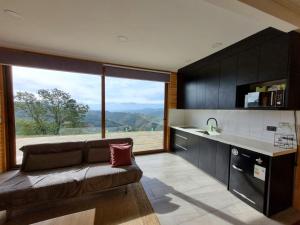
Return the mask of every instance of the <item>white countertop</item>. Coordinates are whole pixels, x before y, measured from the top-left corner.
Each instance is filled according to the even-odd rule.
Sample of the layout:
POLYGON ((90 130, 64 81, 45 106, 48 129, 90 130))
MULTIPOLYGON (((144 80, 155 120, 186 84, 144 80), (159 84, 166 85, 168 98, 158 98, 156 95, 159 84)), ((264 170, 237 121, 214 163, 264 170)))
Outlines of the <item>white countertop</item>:
POLYGON ((287 154, 294 153, 298 150, 294 149, 285 149, 277 147, 270 143, 259 141, 260 140, 249 139, 241 137, 226 134, 214 135, 207 135, 196 131, 201 129, 196 129, 182 128, 178 126, 171 126, 171 128, 172 128, 189 133, 209 139, 238 147, 250 150, 259 153, 273 157, 287 154))

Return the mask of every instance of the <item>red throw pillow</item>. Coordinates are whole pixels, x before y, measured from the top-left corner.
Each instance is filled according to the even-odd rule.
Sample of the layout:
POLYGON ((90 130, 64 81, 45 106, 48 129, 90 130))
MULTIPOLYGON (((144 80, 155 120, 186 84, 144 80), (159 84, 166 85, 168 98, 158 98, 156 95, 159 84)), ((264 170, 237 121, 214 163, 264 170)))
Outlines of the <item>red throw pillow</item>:
POLYGON ((131 145, 117 144, 111 144, 110 147, 111 161, 112 167, 125 166, 130 165, 132 164, 131 157, 131 151, 132 147, 131 145))
MULTIPOLYGON (((127 146, 127 145, 131 146, 131 157, 134 159, 135 158, 133 154, 132 149, 133 146, 131 144, 127 143, 119 143, 117 144, 109 144, 109 146, 116 146, 114 145, 121 146, 127 146)), ((111 164, 111 159, 110 162, 111 164)))

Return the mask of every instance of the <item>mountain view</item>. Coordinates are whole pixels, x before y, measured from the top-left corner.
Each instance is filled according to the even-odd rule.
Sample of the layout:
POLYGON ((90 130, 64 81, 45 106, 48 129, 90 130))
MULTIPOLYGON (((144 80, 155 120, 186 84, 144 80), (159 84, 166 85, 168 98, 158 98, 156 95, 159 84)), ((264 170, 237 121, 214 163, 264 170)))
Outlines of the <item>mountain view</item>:
MULTIPOLYGON (((84 134, 92 134, 101 132, 101 91, 101 79, 94 75, 21 67, 13 66, 13 73, 14 95, 16 134, 20 137, 23 136, 44 136, 61 135, 84 134)), ((106 132, 153 131, 163 131, 164 103, 164 83, 149 81, 107 77, 105 80, 105 100, 106 132)))
MULTIPOLYGON (((118 111, 111 112, 106 110, 106 130, 111 132, 130 131, 161 131, 163 128, 163 114, 164 112, 162 108, 152 109, 146 108, 137 110, 133 110, 126 112, 126 108, 123 108, 123 111, 117 112, 118 111)), ((97 133, 101 132, 101 111, 97 110, 89 110, 86 114, 80 127, 74 128, 61 127, 60 134, 64 135, 73 134, 82 134, 97 133)), ((25 112, 19 109, 15 108, 15 112, 16 126, 17 135, 25 136, 26 135, 32 135, 32 132, 28 131, 25 124, 29 127, 32 120, 25 112)))
MULTIPOLYGON (((149 109, 145 108, 140 110, 132 111, 113 111, 115 112, 106 111, 106 129, 109 131, 150 131, 154 130, 157 131, 163 129, 163 109, 149 109)), ((84 121, 88 127, 101 127, 101 112, 97 110, 91 110, 87 112, 84 121)))

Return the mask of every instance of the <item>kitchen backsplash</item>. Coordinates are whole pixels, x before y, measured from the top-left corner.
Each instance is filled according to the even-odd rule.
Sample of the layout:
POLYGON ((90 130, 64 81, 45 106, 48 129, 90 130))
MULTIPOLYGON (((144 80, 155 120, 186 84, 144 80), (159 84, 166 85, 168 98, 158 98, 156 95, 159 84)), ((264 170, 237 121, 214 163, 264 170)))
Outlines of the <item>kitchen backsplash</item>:
MULTIPOLYGON (((223 133, 230 134, 247 138, 259 140, 266 142, 273 143, 274 141, 274 132, 270 131, 267 131, 267 126, 274 126, 278 127, 280 123, 284 122, 289 124, 291 128, 291 133, 295 134, 294 123, 295 125, 294 115, 293 111, 248 110, 189 110, 171 109, 169 119, 170 117, 169 123, 171 126, 182 125, 201 127, 205 126, 208 118, 212 117, 216 118, 218 122, 219 128, 221 128, 223 133)), ((300 121, 300 112, 297 112, 298 118, 298 125, 300 121)))

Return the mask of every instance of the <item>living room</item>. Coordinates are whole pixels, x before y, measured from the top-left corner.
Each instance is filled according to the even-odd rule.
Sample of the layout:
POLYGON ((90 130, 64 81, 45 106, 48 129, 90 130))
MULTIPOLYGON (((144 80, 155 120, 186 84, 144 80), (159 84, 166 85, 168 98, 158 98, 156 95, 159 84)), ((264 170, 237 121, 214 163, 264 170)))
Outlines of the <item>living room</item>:
POLYGON ((248 0, 219 1, 215 0, 189 1, 75 1, 0 0, 0 224, 72 225, 133 224, 155 225, 192 224, 274 224, 300 225, 300 174, 298 153, 300 118, 300 33, 300 5, 299 1, 268 0, 264 1, 248 0))

